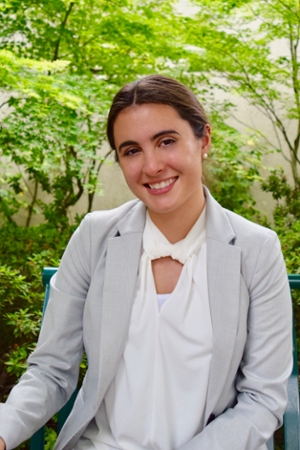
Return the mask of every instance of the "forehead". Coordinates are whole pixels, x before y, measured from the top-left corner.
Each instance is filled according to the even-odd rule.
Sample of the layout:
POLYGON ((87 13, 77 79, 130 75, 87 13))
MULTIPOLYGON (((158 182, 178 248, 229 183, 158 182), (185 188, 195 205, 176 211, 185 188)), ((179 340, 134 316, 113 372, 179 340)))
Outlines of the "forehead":
POLYGON ((177 119, 182 120, 175 109, 172 106, 163 104, 148 103, 146 104, 136 105, 132 105, 122 110, 117 117, 115 121, 115 126, 118 125, 117 122, 122 123, 126 121, 130 121, 133 119, 141 123, 144 121, 148 121, 150 117, 153 122, 164 120, 168 120, 177 119))
POLYGON ((163 104, 159 104, 149 103, 150 104, 134 105, 126 108, 120 112, 115 121, 114 128, 114 135, 117 146, 120 141, 121 140, 129 138, 145 138, 165 129, 178 129, 179 132, 187 128, 191 129, 189 123, 181 118, 175 109, 171 106, 163 104))

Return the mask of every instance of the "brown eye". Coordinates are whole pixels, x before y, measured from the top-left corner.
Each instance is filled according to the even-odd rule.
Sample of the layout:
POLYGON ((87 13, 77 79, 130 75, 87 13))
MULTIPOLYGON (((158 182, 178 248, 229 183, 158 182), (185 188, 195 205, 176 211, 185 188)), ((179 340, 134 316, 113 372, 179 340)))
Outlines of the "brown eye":
POLYGON ((175 142, 175 140, 171 138, 166 138, 162 140, 160 144, 160 145, 164 146, 168 146, 175 142))
POLYGON ((137 148, 129 148, 131 149, 127 149, 124 153, 124 156, 131 156, 139 152, 139 149, 137 148))

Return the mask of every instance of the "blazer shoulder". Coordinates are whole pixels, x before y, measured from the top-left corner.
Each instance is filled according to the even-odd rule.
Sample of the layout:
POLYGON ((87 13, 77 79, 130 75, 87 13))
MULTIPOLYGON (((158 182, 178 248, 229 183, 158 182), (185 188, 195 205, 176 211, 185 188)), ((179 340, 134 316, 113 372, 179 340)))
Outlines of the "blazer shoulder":
POLYGON ((136 205, 140 203, 139 200, 132 200, 118 207, 114 208, 110 210, 105 210, 95 211, 87 214, 83 219, 79 227, 79 231, 84 234, 96 235, 100 238, 115 236, 118 232, 118 225, 128 213, 135 208, 136 205))
POLYGON ((91 224, 96 224, 106 222, 117 222, 123 219, 129 211, 130 212, 140 201, 138 200, 131 200, 115 208, 108 210, 101 210, 88 213, 84 218, 83 221, 87 221, 91 224))
POLYGON ((263 226, 257 223, 251 221, 229 210, 223 208, 227 217, 230 222, 236 237, 235 239, 236 243, 245 241, 246 242, 252 241, 254 240, 261 243, 262 242, 269 238, 278 239, 276 232, 269 228, 263 226))
POLYGON ((276 238, 276 233, 269 229, 251 221, 225 208, 213 198, 206 188, 207 208, 207 236, 211 239, 239 246, 243 249, 245 247, 250 244, 252 247, 257 245, 260 246, 264 240, 269 237, 276 238))
POLYGON ((71 266, 74 264, 79 267, 77 273, 85 273, 85 280, 90 280, 98 263, 105 259, 109 240, 116 238, 118 239, 120 235, 119 228, 120 223, 131 221, 127 219, 133 214, 136 219, 135 211, 140 209, 136 207, 142 202, 134 200, 111 210, 96 211, 88 214, 84 217, 80 224, 73 234, 67 246, 61 261, 60 267, 67 267, 69 272, 71 266))
POLYGON ((275 231, 250 221, 230 211, 226 210, 226 214, 231 224, 235 234, 233 245, 238 246, 241 250, 241 272, 249 289, 253 286, 253 280, 255 280, 255 273, 259 273, 259 277, 265 278, 264 283, 268 280, 274 280, 278 278, 286 280, 286 271, 282 253, 280 241, 275 231))

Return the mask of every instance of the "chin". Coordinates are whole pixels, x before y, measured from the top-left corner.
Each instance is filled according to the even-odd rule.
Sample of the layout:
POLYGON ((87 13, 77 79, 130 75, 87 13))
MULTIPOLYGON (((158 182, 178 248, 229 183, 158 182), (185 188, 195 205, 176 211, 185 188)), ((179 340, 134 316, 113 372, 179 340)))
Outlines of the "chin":
POLYGON ((148 205, 146 204, 147 207, 149 211, 150 211, 157 214, 165 214, 170 213, 176 211, 177 208, 175 207, 165 206, 157 207, 153 207, 153 205, 149 204, 148 205))

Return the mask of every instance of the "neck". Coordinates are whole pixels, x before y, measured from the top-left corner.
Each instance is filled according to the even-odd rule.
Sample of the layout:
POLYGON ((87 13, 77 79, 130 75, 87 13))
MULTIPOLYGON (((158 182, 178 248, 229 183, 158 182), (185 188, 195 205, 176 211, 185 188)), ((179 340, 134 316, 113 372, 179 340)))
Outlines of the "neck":
POLYGON ((149 214, 153 222, 164 235, 172 245, 179 241, 185 238, 196 222, 201 214, 204 208, 205 204, 205 199, 203 194, 203 200, 196 205, 192 208, 188 208, 184 211, 178 211, 178 210, 165 213, 157 213, 153 211, 149 210, 149 214))

